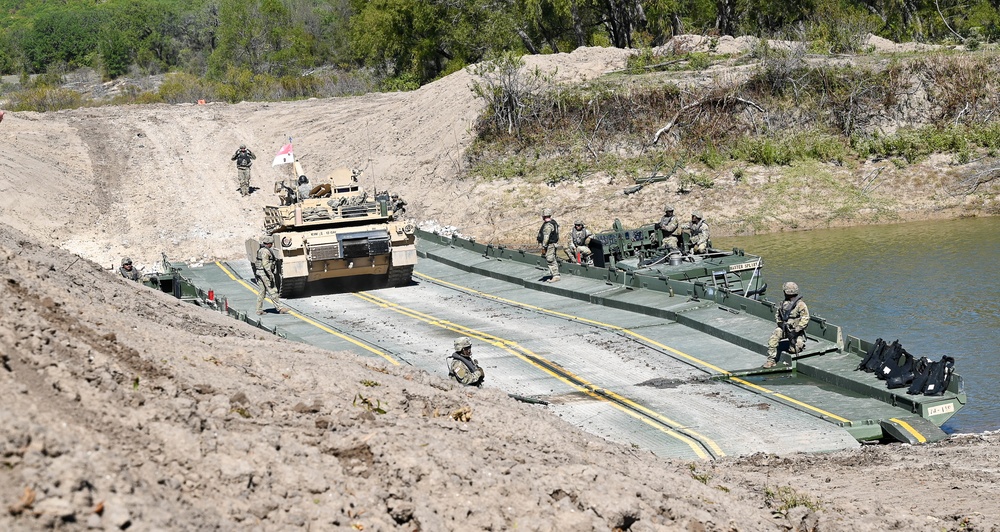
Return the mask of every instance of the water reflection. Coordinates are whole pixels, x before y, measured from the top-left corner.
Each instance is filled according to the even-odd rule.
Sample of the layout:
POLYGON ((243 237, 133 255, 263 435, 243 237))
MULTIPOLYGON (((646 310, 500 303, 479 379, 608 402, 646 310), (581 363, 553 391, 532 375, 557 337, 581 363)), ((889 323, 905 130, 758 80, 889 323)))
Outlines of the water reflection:
POLYGON ((871 340, 880 337, 890 342, 896 339, 912 354, 937 359, 946 354, 956 358, 956 369, 964 378, 970 403, 943 427, 950 432, 977 432, 1000 429, 1000 385, 1000 357, 997 352, 1000 334, 1000 217, 811 231, 749 237, 712 238, 717 248, 741 247, 765 258, 765 277, 771 286, 769 297, 777 298, 782 281, 795 280, 814 313, 844 327, 845 333, 871 340))

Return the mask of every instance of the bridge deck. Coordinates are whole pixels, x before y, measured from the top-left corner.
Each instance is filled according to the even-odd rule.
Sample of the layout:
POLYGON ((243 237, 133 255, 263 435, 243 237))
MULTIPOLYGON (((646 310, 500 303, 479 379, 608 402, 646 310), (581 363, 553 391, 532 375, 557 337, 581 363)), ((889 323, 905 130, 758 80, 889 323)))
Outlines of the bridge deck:
MULTIPOLYGON (((661 456, 693 459, 756 453, 822 452, 858 446, 858 428, 846 429, 841 425, 866 426, 866 420, 909 415, 904 409, 785 370, 723 380, 712 378, 760 366, 764 360, 763 345, 774 326, 763 319, 733 314, 710 301, 625 289, 601 281, 565 276, 559 284, 538 284, 542 272, 537 267, 511 262, 490 265, 492 276, 468 270, 470 259, 445 246, 420 244, 423 259, 417 265, 413 284, 406 287, 320 295, 287 301, 295 311, 286 315, 269 313, 259 317, 263 325, 290 339, 333 350, 347 350, 401 364, 410 364, 446 379, 445 359, 456 336, 472 337, 475 356, 487 371, 486 386, 549 402, 548 409, 569 423, 604 438, 649 449, 661 456), (670 319, 626 309, 649 305, 677 317, 670 319), (578 299, 580 294, 621 303, 615 308, 578 299), (427 260, 437 253, 442 260, 427 260)), ((247 262, 184 267, 181 273, 203 289, 212 289, 232 307, 255 318, 256 289, 247 262)), ((809 349, 822 350, 828 347, 816 341, 809 349)))

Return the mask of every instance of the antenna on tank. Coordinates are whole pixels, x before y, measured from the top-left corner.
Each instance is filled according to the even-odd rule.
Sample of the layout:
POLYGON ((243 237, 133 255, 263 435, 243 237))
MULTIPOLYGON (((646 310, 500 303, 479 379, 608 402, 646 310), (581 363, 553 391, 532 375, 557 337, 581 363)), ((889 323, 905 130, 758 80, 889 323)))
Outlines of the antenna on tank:
POLYGON ((366 120, 366 133, 368 148, 368 158, 367 162, 366 167, 371 165, 372 171, 372 176, 374 191, 376 194, 378 193, 377 176, 374 170, 373 160, 372 155, 372 148, 370 128, 370 122, 366 120))

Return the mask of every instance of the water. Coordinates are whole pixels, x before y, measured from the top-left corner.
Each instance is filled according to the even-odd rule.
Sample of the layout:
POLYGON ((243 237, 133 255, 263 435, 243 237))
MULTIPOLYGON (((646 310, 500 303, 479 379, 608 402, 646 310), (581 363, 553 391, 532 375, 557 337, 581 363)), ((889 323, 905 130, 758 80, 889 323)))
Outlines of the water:
POLYGON ((945 354, 956 358, 956 371, 963 376, 969 401, 943 428, 947 432, 969 433, 1000 429, 1000 249, 1000 218, 979 218, 959 220, 911 223, 888 226, 874 226, 745 237, 713 238, 713 246, 722 249, 740 247, 765 258, 764 278, 769 282, 768 297, 778 299, 783 281, 796 281, 811 311, 843 327, 845 333, 871 341, 879 337, 889 342, 897 339, 912 354, 936 360, 945 354))

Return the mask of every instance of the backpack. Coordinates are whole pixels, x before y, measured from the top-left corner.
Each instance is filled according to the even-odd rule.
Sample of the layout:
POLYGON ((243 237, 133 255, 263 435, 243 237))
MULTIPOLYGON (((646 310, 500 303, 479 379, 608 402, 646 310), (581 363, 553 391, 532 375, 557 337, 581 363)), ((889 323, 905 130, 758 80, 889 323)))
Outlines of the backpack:
POLYGON ((901 388, 908 385, 914 380, 915 376, 914 368, 916 361, 912 355, 903 349, 902 351, 903 357, 903 363, 897 367, 894 371, 890 372, 886 379, 887 383, 887 388, 892 389, 901 388))
POLYGON ((876 371, 876 377, 881 380, 886 380, 891 373, 898 370, 901 363, 901 355, 903 350, 897 339, 883 351, 882 359, 876 371))
POLYGON ((917 395, 922 394, 930 374, 930 368, 932 364, 926 357, 921 357, 914 365, 914 377, 907 391, 907 394, 912 395, 917 395))
POLYGON ((950 383, 950 379, 953 372, 954 358, 947 356, 942 356, 941 360, 933 363, 930 368, 927 381, 923 391, 925 396, 939 396, 944 394, 950 383))
POLYGON ((882 338, 878 338, 870 347, 867 352, 866 355, 856 369, 871 373, 877 368, 877 361, 881 359, 881 352, 885 347, 886 345, 882 338))

